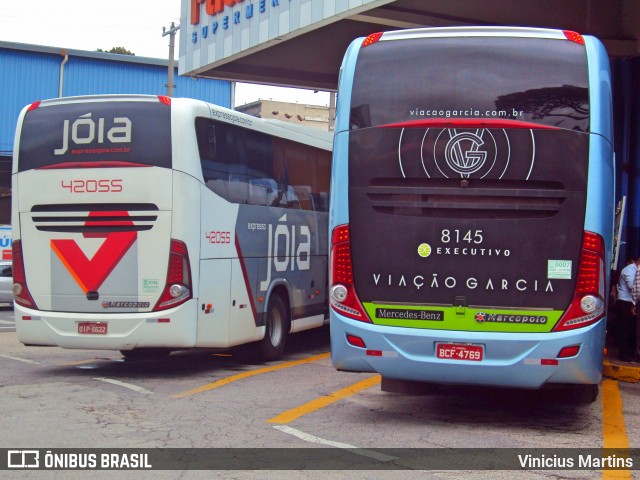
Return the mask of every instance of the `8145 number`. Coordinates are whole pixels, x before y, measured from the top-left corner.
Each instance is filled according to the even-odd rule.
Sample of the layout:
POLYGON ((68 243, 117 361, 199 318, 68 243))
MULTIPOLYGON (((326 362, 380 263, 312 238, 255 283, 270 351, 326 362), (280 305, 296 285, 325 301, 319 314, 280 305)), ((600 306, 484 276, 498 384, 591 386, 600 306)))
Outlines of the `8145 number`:
POLYGON ((473 230, 463 231, 456 229, 452 230, 446 229, 441 230, 441 242, 445 244, 452 243, 460 243, 464 242, 470 244, 472 243, 477 244, 481 244, 483 241, 483 230, 473 230))

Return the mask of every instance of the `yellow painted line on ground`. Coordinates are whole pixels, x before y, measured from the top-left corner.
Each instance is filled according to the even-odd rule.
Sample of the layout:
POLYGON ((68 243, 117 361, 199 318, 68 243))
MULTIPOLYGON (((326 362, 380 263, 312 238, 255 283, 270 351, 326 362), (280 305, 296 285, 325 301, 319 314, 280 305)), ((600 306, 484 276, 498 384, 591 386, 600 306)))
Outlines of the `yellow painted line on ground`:
POLYGON ((603 366, 603 375, 604 377, 620 381, 632 383, 636 383, 640 382, 640 368, 637 366, 614 364, 606 360, 605 359, 603 366))
POLYGON ((246 378, 276 371, 324 359, 329 357, 331 353, 327 352, 322 354, 294 361, 286 362, 271 366, 245 372, 218 380, 214 382, 180 393, 172 395, 173 398, 181 398, 212 390, 246 378))
MULTIPOLYGON (((603 435, 603 448, 629 448, 629 442, 626 431, 622 400, 619 388, 618 382, 610 379, 602 379, 602 413, 603 435)), ((631 470, 603 470, 602 476, 603 480, 618 479, 631 479, 631 470)))
POLYGON ((266 421, 270 423, 286 424, 302 416, 325 407, 337 401, 355 394, 362 390, 367 389, 381 382, 381 375, 376 375, 338 391, 311 401, 305 404, 282 413, 266 421))

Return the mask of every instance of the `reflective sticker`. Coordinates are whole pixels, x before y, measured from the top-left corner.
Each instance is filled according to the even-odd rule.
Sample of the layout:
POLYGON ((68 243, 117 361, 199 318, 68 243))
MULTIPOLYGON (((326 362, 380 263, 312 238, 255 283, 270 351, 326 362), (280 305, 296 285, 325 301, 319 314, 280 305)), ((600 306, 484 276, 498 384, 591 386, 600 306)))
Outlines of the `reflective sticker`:
POLYGON ((143 279, 142 282, 142 291, 145 293, 157 293, 159 290, 159 281, 156 279, 143 279))
POLYGON ((549 279, 564 279, 571 280, 572 260, 548 260, 547 277, 549 279))

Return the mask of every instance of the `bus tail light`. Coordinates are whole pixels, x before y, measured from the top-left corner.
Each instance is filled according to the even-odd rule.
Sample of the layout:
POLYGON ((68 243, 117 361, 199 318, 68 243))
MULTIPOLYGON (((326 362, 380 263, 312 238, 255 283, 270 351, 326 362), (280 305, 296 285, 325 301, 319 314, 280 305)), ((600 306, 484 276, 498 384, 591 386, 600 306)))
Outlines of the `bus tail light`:
POLYGON ((564 30, 563 31, 563 32, 565 36, 568 40, 572 41, 580 45, 585 45, 585 43, 584 39, 581 34, 574 31, 564 30))
POLYGON ((571 346, 563 347, 560 351, 557 356, 557 358, 568 358, 577 356, 580 350, 580 345, 573 345, 571 346))
POLYGON ((329 293, 331 306, 341 314, 353 319, 370 323, 370 320, 356 294, 353 282, 352 262, 350 244, 349 225, 340 225, 333 230, 331 242, 330 271, 329 293))
POLYGON ((594 323, 603 318, 605 311, 605 261, 604 242, 601 236, 591 232, 584 232, 581 253, 578 267, 576 283, 573 298, 568 308, 554 329, 554 331, 564 331, 583 327, 594 323))
POLYGON ((362 47, 366 47, 373 44, 378 42, 383 34, 383 32, 377 32, 367 36, 364 40, 361 46, 362 47))
POLYGON ((12 292, 13 293, 15 302, 22 306, 33 309, 38 309, 31 295, 27 286, 22 249, 21 244, 21 240, 14 240, 12 244, 13 281, 12 292))
POLYGON ((156 311, 172 308, 184 303, 192 298, 192 290, 190 266, 188 252, 185 242, 172 239, 171 242, 168 269, 166 284, 162 294, 154 309, 156 311))
POLYGON ((42 101, 38 100, 30 104, 27 110, 29 112, 30 112, 36 109, 40 106, 41 102, 42 101))
POLYGON ((351 334, 347 334, 346 337, 348 343, 353 346, 360 348, 366 349, 366 345, 363 339, 357 336, 351 334))

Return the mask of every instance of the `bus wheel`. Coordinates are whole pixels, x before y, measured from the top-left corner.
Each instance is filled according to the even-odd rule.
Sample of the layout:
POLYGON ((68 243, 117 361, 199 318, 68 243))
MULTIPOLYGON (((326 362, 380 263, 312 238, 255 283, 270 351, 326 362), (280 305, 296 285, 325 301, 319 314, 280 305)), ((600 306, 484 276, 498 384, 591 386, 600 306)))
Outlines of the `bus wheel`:
POLYGON ((153 360, 158 360, 167 357, 171 353, 171 349, 159 348, 137 348, 139 349, 127 350, 120 350, 120 353, 124 356, 126 360, 132 361, 153 360))
POLYGON ((438 392, 440 386, 438 384, 427 382, 421 382, 395 379, 386 377, 383 376, 381 380, 381 391, 389 393, 395 393, 409 395, 430 395, 438 392))
POLYGON ((596 401, 599 393, 599 384, 581 384, 570 387, 574 390, 573 391, 572 397, 575 402, 579 404, 590 404, 596 401))
POLYGON ((270 361, 280 359, 284 350, 286 339, 290 329, 290 323, 287 305, 279 295, 275 295, 270 299, 267 312, 265 336, 260 343, 260 351, 262 359, 270 361))

